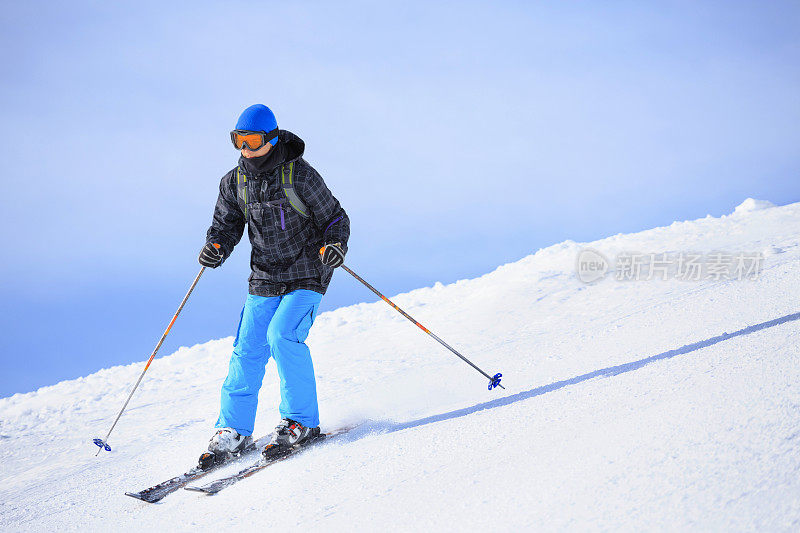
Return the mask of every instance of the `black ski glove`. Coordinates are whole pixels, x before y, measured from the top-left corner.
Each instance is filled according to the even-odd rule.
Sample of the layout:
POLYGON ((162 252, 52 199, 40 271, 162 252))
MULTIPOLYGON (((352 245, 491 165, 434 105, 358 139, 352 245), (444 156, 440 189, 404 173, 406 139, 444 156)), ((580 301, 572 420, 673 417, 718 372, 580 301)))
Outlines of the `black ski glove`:
POLYGON ((323 264, 335 268, 341 266, 344 261, 345 253, 341 247, 341 243, 331 243, 323 246, 320 250, 320 259, 323 264))
POLYGON ((202 249, 198 258, 199 263, 204 267, 215 268, 220 265, 223 259, 223 255, 220 245, 215 243, 207 243, 202 249))

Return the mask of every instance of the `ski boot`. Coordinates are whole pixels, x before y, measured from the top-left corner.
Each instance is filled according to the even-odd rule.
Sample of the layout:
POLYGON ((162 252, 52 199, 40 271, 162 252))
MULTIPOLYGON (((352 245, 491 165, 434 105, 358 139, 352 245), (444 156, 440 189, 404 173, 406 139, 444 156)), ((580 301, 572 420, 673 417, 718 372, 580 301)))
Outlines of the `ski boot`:
POLYGON ((253 441, 251 436, 242 436, 234 428, 222 428, 217 430, 210 440, 208 447, 208 452, 203 453, 200 457, 198 464, 199 468, 205 470, 240 453, 252 445, 253 441))
POLYGON ((311 428, 306 427, 299 423, 290 419, 283 419, 276 427, 270 441, 262 452, 264 459, 269 460, 275 459, 287 454, 293 450, 320 438, 320 431, 319 427, 311 428))

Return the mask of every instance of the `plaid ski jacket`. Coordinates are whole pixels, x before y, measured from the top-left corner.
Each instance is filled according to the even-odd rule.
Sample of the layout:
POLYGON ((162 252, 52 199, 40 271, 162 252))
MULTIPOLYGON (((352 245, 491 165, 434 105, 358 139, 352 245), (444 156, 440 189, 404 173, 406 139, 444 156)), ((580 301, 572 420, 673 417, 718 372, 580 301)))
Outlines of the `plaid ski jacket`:
POLYGON ((279 296, 298 289, 308 289, 324 294, 330 282, 334 269, 322 264, 319 258, 319 250, 324 244, 340 242, 346 252, 349 235, 349 218, 337 199, 332 194, 317 171, 302 158, 305 144, 297 135, 285 130, 280 130, 278 143, 265 158, 269 161, 265 165, 254 166, 251 160, 241 157, 238 166, 223 176, 211 226, 207 232, 206 243, 220 243, 224 260, 228 258, 241 238, 246 224, 252 248, 250 265, 249 294, 264 296, 279 296), (281 185, 281 166, 294 162, 294 188, 312 216, 306 219, 286 203, 282 206, 272 204, 285 198, 281 185), (242 210, 237 198, 237 167, 247 176, 246 210, 242 210))

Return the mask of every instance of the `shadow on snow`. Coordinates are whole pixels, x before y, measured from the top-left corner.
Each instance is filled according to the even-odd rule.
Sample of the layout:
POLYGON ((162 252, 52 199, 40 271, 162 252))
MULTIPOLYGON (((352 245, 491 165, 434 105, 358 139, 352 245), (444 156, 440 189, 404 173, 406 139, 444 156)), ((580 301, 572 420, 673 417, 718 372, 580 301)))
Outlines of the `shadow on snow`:
POLYGON ((560 381, 494 400, 481 403, 473 406, 398 424, 391 423, 383 424, 379 423, 366 425, 359 433, 385 432, 389 433, 433 423, 469 415, 479 411, 504 406, 551 392, 598 377, 610 377, 639 369, 650 363, 675 357, 705 348, 732 338, 749 334, 788 322, 800 319, 800 312, 743 328, 731 333, 726 333, 635 361, 597 370, 565 380, 560 381))

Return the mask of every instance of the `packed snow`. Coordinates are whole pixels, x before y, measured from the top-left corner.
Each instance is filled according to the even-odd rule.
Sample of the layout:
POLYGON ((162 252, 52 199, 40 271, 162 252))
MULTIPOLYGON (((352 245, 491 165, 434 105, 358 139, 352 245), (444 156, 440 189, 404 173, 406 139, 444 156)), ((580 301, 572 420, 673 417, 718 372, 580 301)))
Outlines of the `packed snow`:
MULTIPOLYGON (((103 437, 145 363, 103 369, 91 375, 0 400, 0 528, 6 531, 64 531, 223 530, 228 526, 260 530, 293 527, 315 530, 468 530, 659 529, 798 531, 800 520, 800 203, 780 207, 749 198, 730 215, 699 219, 587 243, 562 242, 478 278, 418 289, 392 298, 397 304, 489 373, 502 372, 505 389, 487 390, 487 381, 380 300, 320 314, 309 338, 317 376, 323 430, 361 423, 347 435, 271 467, 212 497, 181 490, 154 505, 124 496, 183 472, 195 462, 211 435, 232 342, 231 337, 181 349, 154 362, 110 439, 113 451, 96 457, 91 438, 103 437), (629 255, 677 259, 684 252, 710 257, 761 257, 757 275, 679 279, 674 274, 623 280, 629 255), (576 276, 576 258, 585 247, 596 251, 610 262, 606 277, 587 285, 576 276)), ((256 435, 266 434, 278 420, 278 386, 274 365, 270 362, 260 398, 256 435)), ((239 469, 234 464, 209 478, 239 469)))

